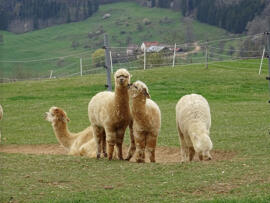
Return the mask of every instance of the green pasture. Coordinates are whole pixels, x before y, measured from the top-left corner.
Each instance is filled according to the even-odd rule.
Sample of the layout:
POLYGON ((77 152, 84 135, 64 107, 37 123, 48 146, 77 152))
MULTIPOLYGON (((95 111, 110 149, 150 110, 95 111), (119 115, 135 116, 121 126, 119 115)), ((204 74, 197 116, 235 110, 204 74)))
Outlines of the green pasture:
MULTIPOLYGON (((262 75, 258 75, 258 67, 241 62, 229 63, 225 62, 210 64, 208 70, 202 65, 183 66, 174 68, 166 67, 147 70, 130 71, 133 76, 131 81, 142 80, 148 85, 151 97, 159 105, 162 115, 162 127, 158 141, 158 146, 179 147, 179 143, 175 123, 175 106, 180 97, 186 94, 195 93, 202 94, 210 104, 212 119, 211 137, 215 151, 233 155, 221 160, 215 159, 209 162, 175 163, 166 164, 154 163, 139 164, 116 160, 110 161, 63 155, 33 155, 0 153, 0 192, 0 202, 151 202, 270 202, 270 196, 270 155, 269 93, 268 84, 265 78, 268 66, 264 65, 262 75)), ((57 142, 50 124, 44 120, 44 113, 52 106, 62 107, 67 113, 71 121, 68 126, 72 132, 79 132, 89 125, 87 110, 88 101, 98 92, 103 91, 106 78, 105 74, 96 74, 81 77, 0 84, 0 102, 4 109, 4 117, 0 124, 2 139, 0 148, 12 144, 22 145, 29 144, 56 144, 57 142)), ((125 135, 125 143, 128 144, 128 135, 125 135)))

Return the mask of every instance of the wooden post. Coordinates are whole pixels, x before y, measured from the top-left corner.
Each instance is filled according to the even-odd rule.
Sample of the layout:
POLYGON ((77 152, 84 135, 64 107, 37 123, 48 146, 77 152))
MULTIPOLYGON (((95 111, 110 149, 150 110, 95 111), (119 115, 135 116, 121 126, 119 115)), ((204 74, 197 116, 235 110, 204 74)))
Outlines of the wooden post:
POLYGON ((146 70, 146 46, 144 49, 144 70, 146 70))
POLYGON ((208 69, 208 41, 207 39, 206 46, 206 69, 208 69))
POLYGON ((51 70, 50 73, 50 80, 52 78, 53 70, 51 70))
POLYGON ((104 40, 105 56, 105 67, 107 71, 107 83, 106 88, 107 86, 108 91, 112 91, 111 76, 111 70, 110 55, 109 45, 108 36, 106 33, 104 36, 104 40))
POLYGON ((265 47, 264 47, 262 56, 259 70, 259 76, 261 73, 261 71, 264 57, 265 51, 265 47))
POLYGON ((82 58, 80 58, 80 74, 82 78, 82 58))
POLYGON ((112 54, 110 50, 110 57, 111 71, 112 75, 113 73, 113 67, 112 58, 112 54))
MULTIPOLYGON (((269 92, 270 90, 270 32, 265 33, 267 34, 268 44, 268 71, 269 73, 267 78, 265 79, 269 80, 269 92)), ((270 104, 270 99, 269 102, 270 104)))
POLYGON ((176 44, 175 42, 174 51, 173 59, 173 63, 172 67, 175 67, 175 63, 176 53, 176 44))

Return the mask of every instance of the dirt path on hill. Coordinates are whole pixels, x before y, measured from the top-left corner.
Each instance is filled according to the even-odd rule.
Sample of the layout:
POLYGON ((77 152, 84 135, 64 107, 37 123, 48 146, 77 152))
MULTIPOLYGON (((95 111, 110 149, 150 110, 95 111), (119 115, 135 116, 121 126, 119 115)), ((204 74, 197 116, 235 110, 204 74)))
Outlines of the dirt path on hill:
MULTIPOLYGON (((0 145, 0 152, 7 153, 33 154, 38 155, 46 154, 55 155, 67 155, 67 153, 65 149, 61 146, 57 144, 39 144, 37 145, 0 145)), ((176 163, 180 162, 180 149, 176 147, 168 147, 162 146, 156 148, 156 162, 159 163, 176 163)), ((224 160, 229 160, 233 158, 233 157, 237 154, 233 152, 229 152, 218 150, 212 150, 211 154, 213 158, 214 159, 210 162, 224 160)), ((128 148, 128 146, 123 146, 123 149, 124 157, 126 156, 128 148)), ((198 157, 196 156, 194 161, 198 161, 198 157)), ((136 160, 132 159, 130 160, 133 162, 136 160)), ((146 157, 146 162, 148 162, 148 160, 146 157)))

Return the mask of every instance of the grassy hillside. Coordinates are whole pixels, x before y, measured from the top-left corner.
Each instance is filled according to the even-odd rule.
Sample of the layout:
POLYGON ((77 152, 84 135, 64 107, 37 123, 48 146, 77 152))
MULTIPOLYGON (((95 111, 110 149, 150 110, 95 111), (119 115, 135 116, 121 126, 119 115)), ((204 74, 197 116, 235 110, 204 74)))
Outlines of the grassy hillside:
MULTIPOLYGON (((270 189, 269 134, 269 123, 268 84, 265 79, 266 71, 260 76, 257 75, 257 67, 235 63, 218 63, 214 65, 210 65, 208 71, 201 65, 173 68, 167 67, 144 71, 130 71, 133 76, 132 81, 141 80, 147 84, 152 98, 160 107, 162 115, 162 127, 157 146, 179 147, 178 137, 175 125, 175 105, 180 97, 189 93, 199 93, 206 97, 211 107, 212 119, 211 138, 216 152, 222 153, 224 157, 214 157, 213 161, 203 163, 195 162, 187 164, 174 163, 168 164, 139 164, 117 161, 98 160, 86 158, 61 155, 32 155, 0 153, 1 163, 0 167, 1 175, 1 202, 13 201, 34 202, 102 202, 192 202, 200 201, 213 202, 268 202, 270 198, 269 193, 270 189)), ((57 143, 50 124, 44 120, 43 115, 53 105, 64 108, 71 120, 69 126, 71 131, 79 131, 89 125, 87 113, 87 106, 91 97, 98 92, 104 90, 105 78, 104 74, 36 82, 20 82, 9 84, 0 84, 0 100, 5 112, 4 118, 1 122, 2 141, 0 149, 10 144, 44 144, 57 143)))
POLYGON ((174 12, 167 9, 151 8, 146 8, 130 2, 131 3, 119 3, 102 5, 96 14, 82 22, 66 24, 23 34, 17 35, 11 33, 0 31, 4 38, 4 43, 0 45, 0 78, 7 77, 31 77, 31 78, 48 76, 50 70, 65 72, 69 73, 78 72, 79 68, 79 58, 83 56, 83 63, 86 69, 90 68, 91 53, 98 48, 103 47, 103 38, 104 32, 108 33, 111 45, 116 46, 125 46, 129 43, 141 44, 144 41, 156 41, 174 44, 175 43, 182 43, 186 41, 188 36, 198 40, 214 39, 223 37, 226 33, 224 30, 194 21, 189 25, 184 21, 180 12, 174 12), (142 22, 145 18, 149 19, 151 23, 147 26, 142 22), (111 17, 104 20, 102 18, 105 13, 110 13, 111 17), (192 36, 186 31, 187 25, 194 35, 192 36), (69 57, 58 59, 64 56, 69 56, 69 57))

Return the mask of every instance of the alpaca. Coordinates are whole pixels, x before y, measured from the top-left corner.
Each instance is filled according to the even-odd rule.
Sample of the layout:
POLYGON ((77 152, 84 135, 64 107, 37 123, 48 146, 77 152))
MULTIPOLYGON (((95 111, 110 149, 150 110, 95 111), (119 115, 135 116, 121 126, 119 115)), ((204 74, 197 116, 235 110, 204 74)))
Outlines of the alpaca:
MULTIPOLYGON (((130 76, 129 72, 125 69, 118 69, 114 75, 115 83, 115 92, 104 91, 97 94, 90 100, 88 107, 88 114, 90 122, 93 127, 94 135, 96 141, 97 147, 97 158, 101 157, 100 156, 101 150, 101 140, 104 139, 103 135, 106 135, 106 138, 108 150, 108 159, 111 160, 113 155, 114 146, 116 146, 118 158, 123 161, 122 149, 122 145, 124 137, 125 131, 128 125, 132 126, 132 120, 129 105, 128 86, 130 82, 130 76)), ((135 146, 131 146, 129 152, 127 159, 131 159, 135 146)), ((133 135, 129 135, 133 140, 133 135)))
POLYGON ((52 125, 56 137, 60 144, 63 145, 68 152, 69 155, 78 155, 91 157, 95 157, 96 155, 95 151, 96 147, 96 144, 93 137, 93 129, 91 126, 82 131, 78 133, 71 133, 68 129, 67 122, 71 121, 70 120, 67 116, 67 114, 61 108, 55 107, 51 107, 47 113, 46 111, 46 114, 45 119, 53 124, 52 125))
POLYGON ((136 146, 136 162, 145 162, 145 148, 149 152, 150 156, 149 157, 151 162, 155 162, 155 151, 157 140, 161 125, 161 115, 160 110, 158 106, 155 102, 150 99, 150 97, 147 86, 141 81, 137 81, 129 86, 129 92, 132 99, 132 108, 133 127, 134 135, 136 146))
MULTIPOLYGON (((3 109, 0 103, 0 120, 2 120, 3 116, 3 109)), ((1 141, 1 130, 0 132, 0 143, 1 141)))
POLYGON ((207 101, 203 96, 196 94, 189 94, 191 95, 186 95, 181 98, 178 102, 176 106, 176 122, 179 136, 179 140, 181 145, 181 162, 192 161, 196 151, 199 155, 199 159, 201 160, 211 160, 212 158, 210 152, 213 146, 209 135, 211 124, 211 118, 210 109, 209 105, 207 101))

